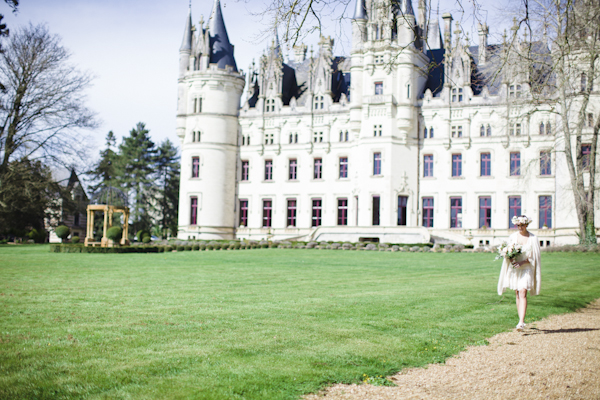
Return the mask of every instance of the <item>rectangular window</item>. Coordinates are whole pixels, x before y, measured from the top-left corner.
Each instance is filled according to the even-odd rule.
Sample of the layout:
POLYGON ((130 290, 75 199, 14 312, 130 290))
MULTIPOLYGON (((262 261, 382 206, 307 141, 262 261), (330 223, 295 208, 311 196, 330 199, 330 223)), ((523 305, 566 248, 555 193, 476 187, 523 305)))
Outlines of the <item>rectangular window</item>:
POLYGON ((243 160, 242 163, 242 171, 241 180, 244 181, 248 181, 249 179, 249 161, 245 160, 243 160))
POLYGON ((272 180, 273 176, 273 161, 271 160, 265 160, 265 177, 264 179, 268 181, 272 180))
POLYGON ((397 225, 400 226, 406 226, 407 224, 407 207, 408 197, 406 196, 398 196, 398 208, 397 213, 398 211, 397 225))
POLYGON ((192 178, 198 178, 199 176, 199 170, 200 166, 199 157, 192 157, 192 178))
POLYGON ((491 215, 492 211, 491 204, 491 197, 479 197, 479 228, 485 227, 486 228, 491 228, 491 215))
POLYGON ((319 143, 323 142, 323 132, 314 132, 313 135, 313 142, 315 143, 319 143))
POLYGON ((433 228, 434 218, 434 201, 433 197, 425 197, 421 200, 423 200, 423 221, 422 223, 423 227, 433 228))
POLYGON ((348 200, 346 199, 338 199, 338 225, 344 226, 347 225, 348 219, 348 200))
POLYGON ((374 125, 374 137, 381 136, 382 136, 382 125, 374 125))
POLYGON ((452 177, 458 177, 462 176, 462 155, 460 154, 452 154, 452 177))
POLYGON ((463 126, 452 126, 451 130, 452 136, 453 137, 458 138, 462 137, 463 133, 463 126))
POLYGON ((272 200, 263 200, 263 227, 271 227, 272 207, 272 200))
POLYGON ((376 226, 380 225, 380 196, 373 196, 372 199, 372 226, 376 226))
POLYGON ((239 218, 239 226, 242 227, 247 227, 248 225, 248 200, 242 199, 240 199, 239 202, 240 215, 239 218))
POLYGON ((480 158, 480 175, 483 176, 491 176, 491 154, 489 153, 481 153, 480 158))
POLYGON ((340 157, 339 160, 339 178, 348 178, 348 158, 346 157, 340 157))
POLYGON ((551 196, 539 196, 539 228, 552 228, 552 200, 551 196))
POLYGON ((424 155, 424 165, 423 176, 426 177, 433 177, 433 155, 424 155))
POLYGON ((509 196, 509 228, 512 229, 518 228, 512 222, 512 218, 516 216, 518 216, 517 217, 521 215, 521 197, 519 196, 509 196))
POLYGON ((197 225, 197 220, 198 202, 198 198, 194 196, 190 198, 191 202, 191 206, 190 221, 190 225, 197 225))
POLYGON ((314 161, 314 176, 313 174, 314 179, 322 179, 322 159, 320 158, 315 158, 314 161))
POLYGON ((591 145, 586 144, 581 146, 581 160, 582 168, 589 168, 590 164, 591 152, 591 145))
POLYGON ((462 228, 462 197, 450 197, 451 209, 451 215, 450 228, 462 228))
POLYGON ((273 144, 274 142, 274 134, 272 133, 265 133, 264 138, 265 136, 265 145, 273 144))
POLYGON ((322 216, 322 200, 320 199, 312 199, 312 227, 316 227, 321 226, 322 216))
POLYGON ((520 152, 511 152, 510 155, 510 176, 520 176, 520 152))
POLYGON ((382 95, 383 93, 383 82, 375 82, 375 95, 382 95))
POLYGON ((297 178, 297 160, 295 159, 290 159, 289 162, 289 180, 296 180, 297 178))
POLYGON ((540 154, 540 175, 545 176, 549 176, 552 174, 551 169, 551 155, 550 151, 541 151, 540 154))
POLYGON ((296 210, 297 212, 296 203, 296 199, 288 199, 287 202, 287 226, 291 227, 295 227, 296 225, 296 210))
POLYGON ((374 153, 373 162, 373 175, 381 175, 381 164, 382 160, 381 157, 381 153, 377 152, 378 153, 374 153))

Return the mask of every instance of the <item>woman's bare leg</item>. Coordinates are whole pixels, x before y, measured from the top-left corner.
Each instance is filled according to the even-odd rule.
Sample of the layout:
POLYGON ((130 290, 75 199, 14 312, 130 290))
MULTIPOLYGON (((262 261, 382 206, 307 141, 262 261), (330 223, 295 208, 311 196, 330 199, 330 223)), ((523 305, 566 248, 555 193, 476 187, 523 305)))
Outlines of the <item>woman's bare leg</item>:
POLYGON ((524 324, 524 319, 526 314, 527 306, 527 290, 525 289, 521 289, 523 290, 516 291, 516 300, 519 318, 519 322, 520 324, 524 324))

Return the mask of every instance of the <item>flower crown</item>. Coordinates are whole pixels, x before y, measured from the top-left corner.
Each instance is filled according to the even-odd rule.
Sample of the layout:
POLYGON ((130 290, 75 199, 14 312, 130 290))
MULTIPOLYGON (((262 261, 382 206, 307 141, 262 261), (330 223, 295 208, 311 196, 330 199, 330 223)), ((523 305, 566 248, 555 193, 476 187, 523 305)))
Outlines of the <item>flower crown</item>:
POLYGON ((515 225, 529 225, 532 221, 531 219, 526 216, 522 215, 524 216, 513 216, 511 220, 512 224, 515 225))

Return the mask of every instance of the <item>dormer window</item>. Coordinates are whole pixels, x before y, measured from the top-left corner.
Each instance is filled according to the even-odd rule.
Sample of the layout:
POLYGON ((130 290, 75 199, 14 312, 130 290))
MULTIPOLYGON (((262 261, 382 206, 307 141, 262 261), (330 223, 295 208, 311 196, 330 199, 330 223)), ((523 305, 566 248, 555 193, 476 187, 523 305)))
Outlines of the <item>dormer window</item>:
POLYGON ((457 125, 459 126, 452 126, 451 130, 451 134, 453 138, 458 138, 462 137, 463 133, 463 126, 461 125, 457 125))
POLYGON ((292 132, 289 136, 289 144, 298 143, 298 133, 292 132))
POLYGON ((267 99, 266 102, 266 112, 274 112, 275 110, 275 99, 267 99))
POLYGON ((375 95, 382 95, 383 93, 383 82, 375 82, 375 95))
POLYGON ((324 109, 324 97, 322 96, 315 96, 314 101, 314 108, 315 110, 320 109, 324 109))
POLYGON ((453 88, 452 91, 452 102, 462 102, 463 100, 463 88, 453 88))
POLYGON ((509 88, 509 97, 514 98, 514 97, 519 98, 521 97, 522 90, 522 86, 520 85, 510 85, 509 88))
POLYGON ((272 133, 265 133, 265 145, 273 144, 274 142, 274 134, 272 133))
POLYGON ((584 73, 582 73, 581 76, 580 81, 581 79, 581 92, 585 92, 587 88, 587 75, 584 73))
POLYGON ((345 131, 340 131, 339 134, 339 141, 342 142, 348 142, 349 140, 349 134, 347 130, 344 132, 345 131))
POLYGON ((384 56, 382 55, 375 55, 374 58, 374 63, 377 64, 383 64, 384 60, 384 56))
POLYGON ((520 136, 521 134, 521 123, 510 123, 509 126, 509 135, 512 136, 520 136))

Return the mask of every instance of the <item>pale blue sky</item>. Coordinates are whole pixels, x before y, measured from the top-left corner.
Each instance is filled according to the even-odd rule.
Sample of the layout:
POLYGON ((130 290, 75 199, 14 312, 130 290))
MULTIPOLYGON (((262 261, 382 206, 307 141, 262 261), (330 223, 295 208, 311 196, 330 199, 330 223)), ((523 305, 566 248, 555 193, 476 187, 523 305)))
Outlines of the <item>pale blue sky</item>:
MULTIPOLYGON (((16 15, 10 13, 4 1, 0 5, 10 29, 29 23, 45 22, 52 33, 61 35, 63 45, 73 53, 72 61, 82 70, 90 71, 95 77, 94 85, 89 91, 88 106, 96 112, 101 123, 100 127, 91 134, 95 141, 89 144, 97 149, 103 146, 105 136, 110 129, 119 137, 128 134, 129 130, 139 121, 145 122, 154 141, 158 143, 167 138, 179 145, 175 132, 175 121, 178 63, 178 51, 182 37, 190 0, 23 0, 16 15)), ((257 59, 271 41, 258 37, 262 29, 268 26, 269 22, 249 14, 260 12, 266 0, 220 0, 230 40, 235 46, 235 57, 239 68, 246 70, 253 57, 257 59)), ((214 0, 192 0, 192 15, 194 24, 198 23, 201 13, 208 21, 214 0)), ((440 12, 452 11, 455 18, 459 17, 456 2, 444 1, 440 6, 440 12)), ((335 51, 336 55, 346 54, 350 51, 347 43, 343 46, 338 36, 335 51)), ((327 34, 336 37, 335 24, 324 19, 328 29, 327 34)), ((316 44, 318 37, 314 35, 306 44, 316 44)), ((91 150, 91 156, 97 156, 98 150, 91 150)), ((352 12, 354 5, 353 1, 347 14, 352 12)), ((345 34, 351 35, 349 26, 345 34)), ((472 21, 465 25, 473 25, 472 21)))

